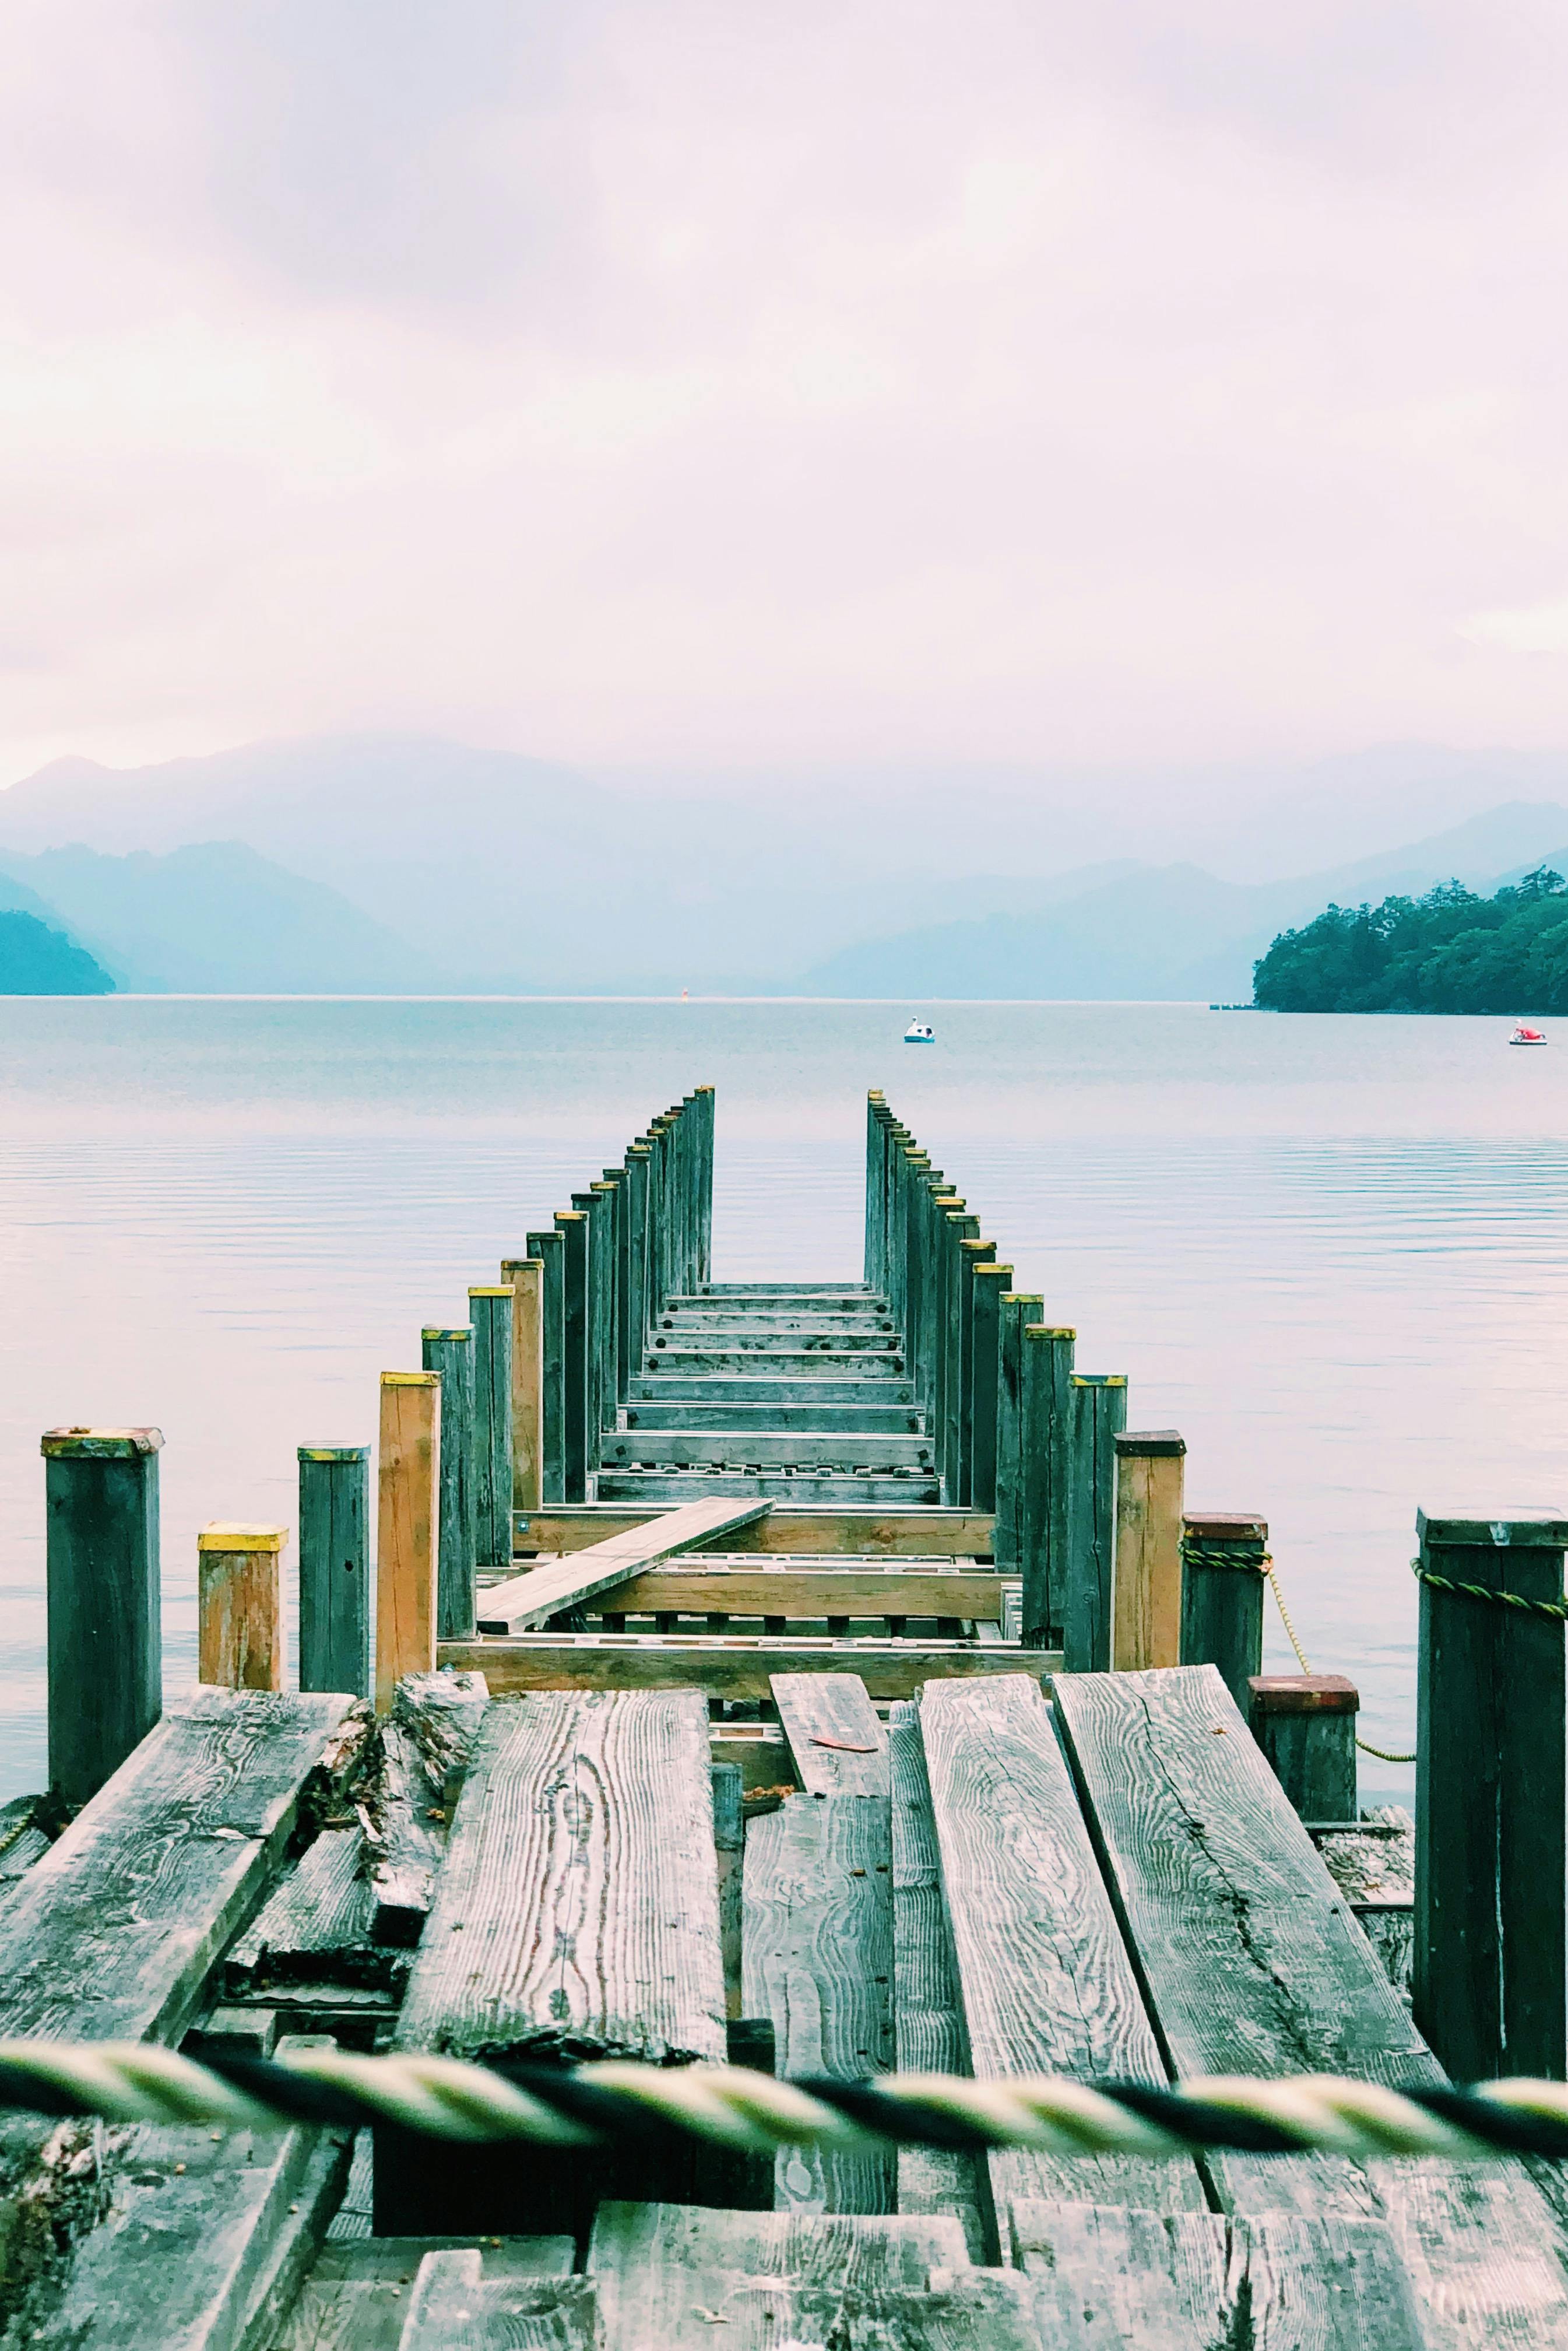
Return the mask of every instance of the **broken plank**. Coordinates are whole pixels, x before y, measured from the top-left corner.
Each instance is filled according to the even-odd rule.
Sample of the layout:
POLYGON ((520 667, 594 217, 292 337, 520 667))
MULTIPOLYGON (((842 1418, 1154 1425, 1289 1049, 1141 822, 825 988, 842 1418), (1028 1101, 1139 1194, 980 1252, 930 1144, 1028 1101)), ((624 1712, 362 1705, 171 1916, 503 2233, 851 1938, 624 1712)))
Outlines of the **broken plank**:
MULTIPOLYGON (((695 1690, 537 1694, 489 1711, 476 1742, 394 2045, 463 2055, 506 2051, 537 2056, 615 2053, 662 2063, 681 2057, 722 2060, 727 2043, 706 1704, 695 1690)), ((596 2198, 632 2178, 645 2193, 655 2174, 686 2188, 702 2177, 703 2152, 688 2142, 671 2155, 631 2142, 565 2166, 549 2151, 449 2148, 433 2172, 423 2147, 388 2130, 377 2136, 376 2210, 378 2232, 471 2228, 481 2233, 582 2226, 596 2198)))
POLYGON ((17 1886, 0 1914, 0 2035, 175 2040, 193 2016, 212 1962, 256 1908, 281 1865, 305 1792, 358 1704, 349 1694, 296 1695, 199 1687, 177 1701, 17 1886))
POLYGON ((488 1706, 489 1691, 482 1673, 440 1671, 406 1677, 394 1692, 390 1715, 380 1729, 379 1768, 361 1813, 366 1839, 366 1870, 374 1900, 373 1941, 395 1948, 409 1948, 419 1939, 446 1844, 446 1827, 488 1706))
POLYGON ((379 1987, 390 1985, 397 1962, 371 1943, 377 1899, 363 1873, 367 1858, 363 1830, 358 1827, 324 1830, 306 1849, 296 1867, 283 1877, 248 1929, 224 1959, 224 1981, 231 1994, 276 1983, 315 1981, 379 1987))
POLYGON ((483 1671, 496 1696, 545 1689, 698 1688, 715 1698, 767 1699, 774 1674, 844 1672, 859 1675, 874 1699, 910 1698, 924 1683, 938 1677, 993 1677, 1002 1674, 1042 1677, 1060 1665, 1060 1653, 939 1641, 795 1639, 789 1636, 545 1635, 441 1645, 441 1663, 483 1671))
POLYGON ((799 1783, 808 1797, 862 1795, 887 1798, 890 1789, 886 1731, 859 1677, 846 1674, 783 1673, 771 1678, 771 1690, 799 1783))
POLYGON ((648 1525, 616 1532, 594 1546, 486 1590, 480 1604, 478 1631, 487 1635, 521 1633, 587 1601, 663 1560, 699 1549, 767 1515, 771 1503, 707 1499, 670 1511, 648 1525))
MULTIPOLYGON (((1111 1908, 1046 1705, 1033 1679, 1001 1673, 987 1681, 927 1683, 919 1713, 970 2067, 976 2075, 1054 2074, 1082 2081, 1118 2079, 1164 2085, 1166 2070, 1111 1908)), ((1000 2231, 1012 2197, 1045 2194, 1175 2210, 1202 2209, 1197 2170, 1187 2158, 1156 2161, 1107 2158, 1064 2159, 999 2151, 985 2165, 1000 2231)), ((1007 1663, 1012 1652, 989 1652, 1007 1663)))
MULTIPOLYGON (((889 1510, 868 1507, 813 1507, 779 1497, 770 1514, 753 1520, 724 1546, 727 1552, 825 1557, 836 1554, 915 1558, 990 1558, 994 1540, 994 1515, 934 1505, 889 1510)), ((604 1502, 514 1514, 514 1537, 528 1549, 557 1553, 578 1551, 612 1535, 649 1525, 660 1514, 653 1508, 604 1502)))
MULTIPOLYGON (((780 1810, 751 1823, 745 1847, 742 1950, 742 2012, 773 2020, 780 2074, 855 2080, 890 2070, 892 2062, 892 1914, 888 1807, 885 1795, 788 1796, 780 1810)), ((842 2150, 805 2147, 781 2151, 775 2165, 775 2201, 816 2211, 882 2213, 895 2206, 896 2171, 892 2149, 842 2150)))
MULTIPOLYGON (((1177 2074, 1242 2071, 1266 2077, 1323 2072, 1377 2082, 1441 2085, 1444 2075, 1409 2020, 1214 1667, 1201 1666, 1132 1674, 1057 1677, 1056 1707, 1120 1916, 1177 2074)), ((1293 2210, 1311 2218, 1385 2219, 1391 2224, 1433 2346, 1568 2345, 1568 2277, 1552 2210, 1521 2164, 1391 2162, 1357 2166, 1335 2158, 1225 2156, 1205 2158, 1222 2199, 1238 2213, 1293 2210)))

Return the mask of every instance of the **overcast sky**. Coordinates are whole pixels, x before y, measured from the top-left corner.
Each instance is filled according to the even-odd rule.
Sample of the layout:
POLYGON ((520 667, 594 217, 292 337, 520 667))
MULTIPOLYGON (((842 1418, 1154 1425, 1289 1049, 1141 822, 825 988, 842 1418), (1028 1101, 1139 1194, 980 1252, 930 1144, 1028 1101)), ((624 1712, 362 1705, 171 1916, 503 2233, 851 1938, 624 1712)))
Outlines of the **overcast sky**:
POLYGON ((1304 758, 1387 738, 1568 747, 1568 73, 1560 0, 10 0, 0 76, 0 781, 70 750, 124 764, 275 734, 411 726, 566 759, 720 772, 734 765, 1304 758))

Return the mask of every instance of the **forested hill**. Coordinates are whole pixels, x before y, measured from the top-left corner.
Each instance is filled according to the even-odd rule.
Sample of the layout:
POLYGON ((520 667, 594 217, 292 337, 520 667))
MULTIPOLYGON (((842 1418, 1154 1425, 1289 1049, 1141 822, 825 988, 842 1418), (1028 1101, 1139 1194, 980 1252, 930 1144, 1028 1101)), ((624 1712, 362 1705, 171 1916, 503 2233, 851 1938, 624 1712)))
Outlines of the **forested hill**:
POLYGON ((1254 1002, 1259 1008, 1283 1011, 1478 1013, 1513 1016, 1568 1012, 1568 895, 1562 874, 1543 866, 1484 898, 1454 881, 1417 898, 1396 896, 1354 909, 1332 905, 1309 925, 1280 934, 1254 967, 1254 1002))
POLYGON ((27 912, 0 910, 0 995, 96 995, 113 991, 114 980, 89 954, 62 933, 27 912))

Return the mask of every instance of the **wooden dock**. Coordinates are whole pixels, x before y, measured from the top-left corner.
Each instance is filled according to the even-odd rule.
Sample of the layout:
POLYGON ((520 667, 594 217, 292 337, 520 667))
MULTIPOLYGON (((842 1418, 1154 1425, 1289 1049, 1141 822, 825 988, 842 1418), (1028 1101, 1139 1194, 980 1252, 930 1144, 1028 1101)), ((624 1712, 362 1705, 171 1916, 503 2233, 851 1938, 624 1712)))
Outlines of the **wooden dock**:
MULTIPOLYGON (((295 2038, 466 2057, 737 2064, 850 2082, 896 2071, 1146 2084, 1214 2073, 1430 2085, 1462 2071, 1563 2073, 1563 1796, 1523 1776, 1542 1745, 1563 1761, 1563 1621, 1516 1604, 1561 1594, 1568 1525, 1546 1514, 1423 1520, 1422 1816, 1357 1814, 1353 1685, 1260 1671, 1267 1521, 1246 1510, 1188 1510, 1180 1435, 1129 1429, 1126 1379, 1076 1368, 1076 1332, 1031 1293, 877 1094, 869 1100, 863 1278, 778 1285, 711 1281, 713 1095, 699 1089, 470 1292, 470 1323, 428 1325, 415 1364, 383 1376, 379 1449, 301 1446, 298 1533, 236 1520, 206 1531, 201 1554, 202 1687, 160 1710, 156 1430, 48 1433, 51 1791, 0 1813, 0 2033, 266 2054, 295 2038), (299 1579, 300 1687, 282 1687, 283 1575, 299 1579)), ((720 2344, 724 2351, 1012 2350, 1407 2351, 1568 2344, 1568 2184, 1546 2165, 1224 2153, 1163 2158, 799 2147, 768 2158, 653 2138, 592 2149, 440 2146, 406 2131, 94 2125, 16 2115, 0 2126, 0 2351, 155 2344, 213 2351, 720 2344)))

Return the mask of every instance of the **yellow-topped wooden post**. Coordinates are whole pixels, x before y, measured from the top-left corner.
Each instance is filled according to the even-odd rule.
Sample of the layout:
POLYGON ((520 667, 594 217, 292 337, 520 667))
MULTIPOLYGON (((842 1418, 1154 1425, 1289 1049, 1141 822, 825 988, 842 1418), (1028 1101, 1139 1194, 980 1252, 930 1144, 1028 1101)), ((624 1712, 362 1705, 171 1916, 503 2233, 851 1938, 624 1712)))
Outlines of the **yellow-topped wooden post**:
POLYGON ((1116 1540, 1112 1663, 1115 1670, 1129 1671, 1176 1667, 1180 1662, 1185 1441, 1176 1430, 1117 1433, 1116 1437, 1116 1540))
POLYGON ((203 1683, 238 1688, 278 1690, 284 1686, 280 1557, 289 1534, 284 1526, 217 1521, 209 1523, 199 1531, 199 1679, 203 1683))
POLYGON ((436 1609, 441 1426, 440 1374, 421 1372, 381 1374, 378 1489, 376 1692, 378 1711, 388 1710, 400 1678, 410 1673, 433 1671, 436 1661, 436 1609))

